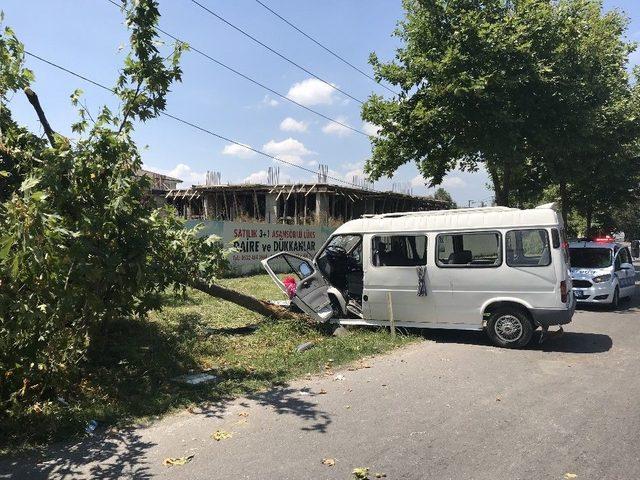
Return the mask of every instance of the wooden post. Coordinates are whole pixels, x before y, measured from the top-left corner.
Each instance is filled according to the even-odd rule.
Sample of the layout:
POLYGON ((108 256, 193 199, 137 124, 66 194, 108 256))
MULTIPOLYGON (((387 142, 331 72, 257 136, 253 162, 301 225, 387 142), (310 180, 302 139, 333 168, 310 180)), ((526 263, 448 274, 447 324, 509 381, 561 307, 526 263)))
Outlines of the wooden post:
POLYGON ((393 311, 392 300, 391 292, 387 290, 387 296, 388 310, 390 322, 390 328, 391 336, 394 337, 396 336, 395 323, 393 311))

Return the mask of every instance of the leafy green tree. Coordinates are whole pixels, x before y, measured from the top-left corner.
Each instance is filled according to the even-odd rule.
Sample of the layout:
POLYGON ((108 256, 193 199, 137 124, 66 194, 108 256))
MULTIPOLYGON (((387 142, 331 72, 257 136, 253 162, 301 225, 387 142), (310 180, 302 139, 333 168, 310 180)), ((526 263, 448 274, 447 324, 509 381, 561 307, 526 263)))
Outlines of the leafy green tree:
POLYGON ((457 208, 457 205, 448 191, 441 187, 439 187, 435 192, 433 196, 435 200, 440 200, 446 202, 450 205, 450 208, 457 208))
POLYGON ((195 230, 186 230, 170 209, 155 210, 148 197, 149 185, 145 178, 136 176, 142 162, 132 137, 134 122, 153 119, 163 111, 170 86, 182 77, 178 59, 187 46, 177 43, 161 53, 156 31, 159 13, 155 0, 140 0, 122 5, 130 35, 130 49, 113 90, 122 103, 115 113, 105 106, 94 116, 80 104, 81 91, 74 92, 70 100, 79 107, 79 120, 71 127, 78 138, 73 141, 53 131, 35 93, 29 88, 34 75, 24 67, 24 48, 9 28, 3 28, 0 39, 0 256, 0 410, 21 414, 30 403, 59 394, 77 381, 80 368, 90 348, 95 349, 102 342, 108 342, 108 326, 112 320, 143 314, 162 305, 162 293, 169 286, 183 289, 188 285, 270 316, 288 316, 287 312, 214 284, 216 278, 226 265, 226 252, 217 238, 201 238, 195 230), (12 120, 6 96, 22 90, 35 108, 48 140, 42 140, 12 120))
POLYGON ((554 75, 546 77, 539 95, 534 119, 546 128, 533 130, 528 138, 530 155, 544 168, 544 184, 557 185, 564 218, 567 219, 572 207, 585 216, 588 230, 593 215, 611 208, 612 204, 621 202, 637 184, 638 169, 631 159, 638 154, 637 143, 640 133, 637 86, 633 86, 626 68, 629 54, 635 49, 635 44, 627 43, 623 37, 629 21, 617 11, 603 13, 601 2, 590 0, 563 0, 555 8, 558 32, 562 41, 553 50, 548 62, 554 75))
POLYGON ((534 93, 547 67, 537 51, 548 48, 555 27, 551 6, 544 0, 524 0, 512 2, 501 0, 405 0, 406 18, 394 33, 404 42, 393 61, 384 64, 373 53, 370 60, 378 78, 386 80, 401 90, 398 99, 387 99, 372 95, 362 108, 363 119, 381 126, 380 136, 373 139, 373 156, 366 166, 368 174, 374 178, 392 174, 401 165, 409 161, 415 161, 422 175, 437 186, 447 172, 457 166, 472 171, 481 163, 485 165, 493 183, 497 204, 510 204, 512 190, 518 179, 537 172, 527 161, 526 139, 531 127, 529 113, 535 101, 534 93))
POLYGON ((623 231, 627 241, 640 239, 640 196, 636 193, 628 197, 627 201, 619 205, 614 209, 609 211, 607 218, 596 218, 597 225, 602 225, 604 230, 609 226, 608 231, 623 231))
MULTIPOLYGON (((373 53, 370 60, 378 77, 400 88, 399 98, 387 99, 373 94, 361 109, 363 118, 381 127, 380 135, 373 139, 372 157, 365 168, 373 179, 392 174, 402 164, 413 160, 425 178, 430 178, 433 185, 439 184, 447 172, 455 167, 474 171, 481 164, 488 170, 498 205, 523 205, 540 196, 545 187, 557 184, 566 219, 570 201, 570 182, 574 177, 576 160, 602 158, 602 147, 593 140, 605 123, 613 104, 629 94, 629 82, 624 69, 627 57, 633 46, 623 41, 626 19, 618 12, 602 13, 601 3, 594 0, 512 0, 404 0, 406 16, 394 33, 404 42, 392 62, 383 63, 373 53)), ((615 144, 622 145, 624 140, 616 137, 615 144)))

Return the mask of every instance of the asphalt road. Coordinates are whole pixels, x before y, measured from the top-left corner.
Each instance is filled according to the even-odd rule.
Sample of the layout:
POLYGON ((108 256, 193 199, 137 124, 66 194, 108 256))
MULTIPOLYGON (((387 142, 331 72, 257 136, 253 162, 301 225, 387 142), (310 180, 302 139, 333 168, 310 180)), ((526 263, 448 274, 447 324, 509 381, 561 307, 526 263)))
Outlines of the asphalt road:
POLYGON ((59 446, 42 456, 0 462, 0 478, 73 478, 279 479, 349 479, 355 467, 369 467, 372 480, 375 473, 385 473, 387 479, 640 479, 640 292, 615 313, 601 309, 579 310, 563 336, 523 351, 492 348, 481 333, 426 331, 424 342, 365 362, 368 367, 338 372, 344 379, 329 376, 306 378, 282 388, 193 413, 187 412, 167 418, 149 427, 114 433, 75 445, 59 446), (194 454, 192 461, 184 466, 163 467, 163 458, 194 454), (217 442, 209 437, 217 429, 231 432, 233 437, 217 442), (335 459, 335 466, 322 465, 323 458, 335 459))

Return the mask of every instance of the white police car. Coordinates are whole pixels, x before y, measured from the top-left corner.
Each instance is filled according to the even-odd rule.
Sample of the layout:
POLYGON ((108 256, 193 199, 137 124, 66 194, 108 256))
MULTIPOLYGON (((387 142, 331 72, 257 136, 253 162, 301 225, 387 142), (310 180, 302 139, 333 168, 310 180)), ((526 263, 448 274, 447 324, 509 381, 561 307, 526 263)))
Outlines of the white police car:
POLYGON ((635 271, 630 253, 627 247, 614 242, 592 241, 571 242, 569 247, 572 283, 574 296, 578 302, 598 304, 608 304, 613 308, 617 308, 620 298, 631 297, 635 289, 635 271))

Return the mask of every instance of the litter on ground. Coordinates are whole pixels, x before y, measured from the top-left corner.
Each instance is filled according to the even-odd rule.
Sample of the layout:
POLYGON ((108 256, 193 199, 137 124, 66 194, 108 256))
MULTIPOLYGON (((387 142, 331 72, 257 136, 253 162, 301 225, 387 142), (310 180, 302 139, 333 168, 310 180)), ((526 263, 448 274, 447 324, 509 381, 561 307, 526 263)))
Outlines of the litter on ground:
POLYGON ((217 380, 217 376, 204 372, 199 373, 189 374, 179 376, 174 378, 174 381, 190 385, 197 385, 210 382, 217 380))
POLYGON ((189 455, 187 456, 180 457, 174 458, 170 457, 163 460, 163 465, 171 467, 172 466, 180 466, 184 465, 188 463, 193 459, 194 455, 189 455))

